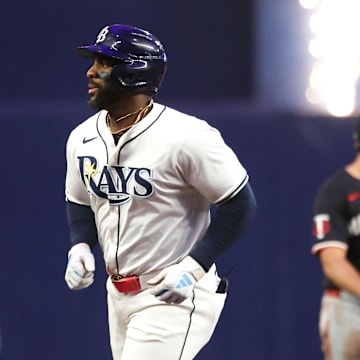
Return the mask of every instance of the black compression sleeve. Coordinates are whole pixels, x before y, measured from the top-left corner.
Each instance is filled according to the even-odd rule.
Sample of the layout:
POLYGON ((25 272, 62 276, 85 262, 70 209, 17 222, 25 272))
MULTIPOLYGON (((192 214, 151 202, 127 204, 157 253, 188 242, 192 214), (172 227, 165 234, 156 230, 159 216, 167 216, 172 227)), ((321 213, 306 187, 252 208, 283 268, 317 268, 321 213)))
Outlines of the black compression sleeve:
POLYGON ((79 243, 87 243, 92 249, 98 241, 97 231, 94 214, 90 206, 81 205, 71 202, 67 201, 67 214, 68 222, 70 233, 70 239, 72 246, 79 243))
POLYGON ((234 244, 250 223, 255 213, 257 207, 255 196, 249 183, 233 198, 218 207, 208 228, 203 238, 189 255, 192 257, 207 271, 219 256, 225 252, 230 247, 234 244))

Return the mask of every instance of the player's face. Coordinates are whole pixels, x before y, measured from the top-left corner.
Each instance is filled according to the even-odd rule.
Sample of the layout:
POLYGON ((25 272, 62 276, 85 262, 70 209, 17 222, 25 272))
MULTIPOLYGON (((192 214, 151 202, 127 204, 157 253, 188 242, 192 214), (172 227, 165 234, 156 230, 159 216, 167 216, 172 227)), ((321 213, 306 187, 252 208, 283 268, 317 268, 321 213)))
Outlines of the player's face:
POLYGON ((94 58, 94 63, 87 72, 87 76, 89 80, 88 91, 90 98, 88 102, 89 106, 93 109, 97 110, 106 109, 117 101, 118 101, 121 96, 121 91, 114 85, 108 80, 111 72, 113 70, 114 64, 112 61, 104 57, 99 56, 94 58))

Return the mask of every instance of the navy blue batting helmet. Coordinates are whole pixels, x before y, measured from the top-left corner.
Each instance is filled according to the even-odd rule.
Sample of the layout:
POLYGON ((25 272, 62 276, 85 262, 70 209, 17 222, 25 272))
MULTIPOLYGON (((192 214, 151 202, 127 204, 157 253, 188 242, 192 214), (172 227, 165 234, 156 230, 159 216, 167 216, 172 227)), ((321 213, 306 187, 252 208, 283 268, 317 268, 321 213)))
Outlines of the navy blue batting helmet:
POLYGON ((161 84, 167 68, 167 57, 163 46, 159 40, 153 35, 147 31, 133 26, 120 24, 112 24, 104 27, 97 36, 95 44, 87 46, 81 46, 76 49, 78 54, 83 57, 92 59, 98 54, 117 60, 113 70, 109 77, 116 82, 123 91, 132 92, 149 92, 156 94, 161 84))

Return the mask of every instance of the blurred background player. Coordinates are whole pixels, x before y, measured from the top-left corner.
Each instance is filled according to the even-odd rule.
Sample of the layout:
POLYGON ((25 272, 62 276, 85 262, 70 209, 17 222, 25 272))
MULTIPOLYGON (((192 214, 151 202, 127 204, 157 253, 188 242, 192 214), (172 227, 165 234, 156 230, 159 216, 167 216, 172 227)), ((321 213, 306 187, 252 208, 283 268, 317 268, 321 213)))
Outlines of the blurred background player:
POLYGON ((324 293, 322 298, 319 325, 324 355, 327 360, 351 360, 360 359, 360 122, 358 121, 355 126, 354 134, 356 154, 354 161, 337 171, 326 179, 321 186, 315 198, 314 205, 313 231, 314 242, 311 252, 319 257, 324 274, 324 293))
POLYGON ((255 213, 256 203, 247 173, 235 154, 224 142, 219 132, 204 121, 152 101, 165 75, 167 63, 164 47, 156 37, 147 31, 132 26, 116 24, 103 27, 97 36, 95 44, 78 48, 78 54, 93 61, 87 73, 90 100, 89 105, 98 112, 71 131, 67 144, 66 200, 71 242, 65 279, 70 289, 77 290, 91 286, 94 277, 95 265, 92 249, 98 242, 103 252, 107 271, 108 315, 111 347, 114 360, 164 359, 169 360, 192 360, 211 337, 225 303, 227 291, 227 280, 218 276, 214 261, 237 240, 249 224, 255 213), (216 205, 216 210, 210 224, 210 204, 216 205))

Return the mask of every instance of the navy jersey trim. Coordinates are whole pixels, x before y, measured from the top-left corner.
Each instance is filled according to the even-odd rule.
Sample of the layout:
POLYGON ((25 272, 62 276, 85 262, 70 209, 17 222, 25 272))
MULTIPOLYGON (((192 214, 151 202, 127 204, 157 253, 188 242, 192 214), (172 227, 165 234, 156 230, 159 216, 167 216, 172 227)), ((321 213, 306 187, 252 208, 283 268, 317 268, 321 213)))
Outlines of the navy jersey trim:
POLYGON ((216 205, 221 205, 225 203, 234 197, 244 186, 248 181, 249 177, 247 174, 244 179, 242 181, 231 194, 224 199, 218 202, 213 203, 216 205))

